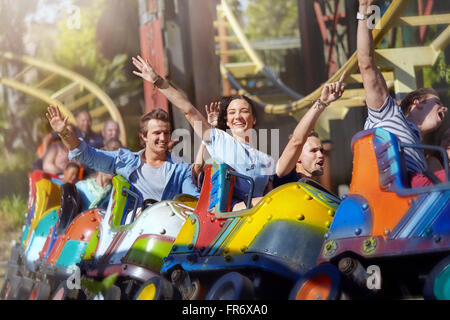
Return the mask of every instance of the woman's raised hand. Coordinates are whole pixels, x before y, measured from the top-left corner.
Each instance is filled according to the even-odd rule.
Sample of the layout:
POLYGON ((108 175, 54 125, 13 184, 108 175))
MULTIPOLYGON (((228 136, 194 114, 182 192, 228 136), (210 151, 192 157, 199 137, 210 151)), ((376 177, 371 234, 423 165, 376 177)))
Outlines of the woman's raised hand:
POLYGON ((333 102, 339 99, 342 95, 345 90, 345 85, 342 80, 344 80, 346 75, 346 71, 345 71, 337 82, 325 84, 320 97, 320 100, 328 105, 333 102))
POLYGON ((209 108, 207 104, 205 107, 205 108, 207 115, 207 119, 208 123, 212 126, 217 127, 218 123, 219 116, 220 110, 220 102, 212 102, 211 104, 210 102, 209 108))
POLYGON ((60 108, 50 105, 47 111, 46 116, 52 128, 57 134, 61 134, 65 132, 68 129, 67 126, 68 117, 67 116, 63 118, 59 109, 60 108))
POLYGON ((139 71, 140 72, 134 71, 133 72, 134 74, 149 82, 153 83, 158 79, 158 75, 154 70, 147 60, 144 60, 141 56, 137 56, 137 58, 133 57, 132 56, 132 61, 134 65, 139 71))

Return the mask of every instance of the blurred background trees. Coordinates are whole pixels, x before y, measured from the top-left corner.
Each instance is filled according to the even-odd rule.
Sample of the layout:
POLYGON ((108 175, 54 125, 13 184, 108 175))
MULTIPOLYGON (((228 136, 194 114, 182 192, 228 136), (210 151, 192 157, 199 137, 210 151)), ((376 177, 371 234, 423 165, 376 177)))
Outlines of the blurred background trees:
MULTIPOLYGON (((139 24, 137 0, 95 0, 91 1, 81 0, 1 0, 0 5, 0 52, 11 52, 16 55, 26 55, 57 64, 81 74, 95 83, 113 99, 121 112, 140 114, 143 107, 141 82, 132 75, 130 57, 140 51, 139 42, 139 24), (69 9, 72 5, 80 7, 80 28, 74 28, 67 22, 71 13, 69 9)), ((27 175, 31 168, 32 162, 38 158, 35 151, 42 138, 50 129, 44 116, 47 105, 39 100, 27 96, 16 90, 1 86, 0 91, 0 179, 0 199, 16 195, 26 198, 28 186, 27 175)), ((0 59, 0 77, 11 78, 24 68, 23 64, 0 59)), ((136 147, 135 131, 129 137, 130 147, 136 147)), ((61 87, 62 83, 53 83, 54 87, 61 87)), ((16 204, 18 200, 16 196, 11 202, 16 204)), ((30 77, 31 85, 34 80, 30 77)))

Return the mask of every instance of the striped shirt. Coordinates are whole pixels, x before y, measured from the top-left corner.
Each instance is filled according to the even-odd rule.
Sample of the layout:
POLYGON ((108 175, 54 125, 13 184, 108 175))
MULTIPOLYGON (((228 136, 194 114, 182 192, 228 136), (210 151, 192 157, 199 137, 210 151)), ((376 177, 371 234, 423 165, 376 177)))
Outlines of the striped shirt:
MULTIPOLYGON (((368 106, 368 116, 363 129, 370 129, 380 127, 382 127, 396 136, 401 142, 411 144, 420 144, 422 139, 419 129, 415 124, 406 119, 400 107, 390 95, 382 106, 378 111, 368 106)), ((416 172, 421 173, 426 170, 426 162, 423 151, 419 149, 404 148, 407 168, 408 171, 414 173, 416 172)))

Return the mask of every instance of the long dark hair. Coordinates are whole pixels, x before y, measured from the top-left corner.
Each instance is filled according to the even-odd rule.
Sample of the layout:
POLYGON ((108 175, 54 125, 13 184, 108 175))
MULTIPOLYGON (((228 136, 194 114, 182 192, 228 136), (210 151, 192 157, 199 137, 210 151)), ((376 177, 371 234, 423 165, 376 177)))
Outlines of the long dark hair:
POLYGON ((255 106, 254 102, 248 97, 244 95, 234 95, 232 96, 226 96, 221 98, 220 101, 220 108, 218 122, 218 128, 222 130, 225 130, 229 128, 227 125, 227 110, 230 103, 234 100, 238 99, 242 99, 246 101, 250 106, 252 113, 256 120, 255 106))

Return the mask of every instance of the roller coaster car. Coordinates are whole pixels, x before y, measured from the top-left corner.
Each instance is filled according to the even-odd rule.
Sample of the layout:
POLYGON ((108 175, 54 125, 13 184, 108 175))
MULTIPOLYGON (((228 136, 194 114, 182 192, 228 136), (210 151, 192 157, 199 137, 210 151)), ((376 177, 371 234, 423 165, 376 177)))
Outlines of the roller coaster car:
POLYGON ((246 210, 231 212, 231 204, 235 178, 249 179, 252 187, 254 182, 251 178, 238 174, 225 164, 214 163, 205 167, 205 177, 198 205, 180 230, 170 254, 165 260, 161 271, 165 277, 155 277, 149 280, 136 297, 144 299, 169 299, 172 292, 177 291, 181 293, 183 299, 242 299, 265 298, 283 299, 288 297, 289 291, 300 275, 315 266, 323 241, 324 234, 327 232, 339 203, 339 199, 327 192, 304 182, 290 183, 275 189, 268 194, 253 208, 249 208, 253 191, 251 186, 248 198, 246 210))
POLYGON ((79 214, 81 201, 78 196, 75 186, 71 184, 65 184, 62 188, 63 199, 59 218, 57 224, 52 228, 40 253, 40 258, 35 263, 34 285, 30 295, 30 300, 37 300, 48 299, 52 292, 55 292, 57 288, 61 283, 66 281, 76 270, 76 266, 81 260, 90 239, 96 230, 102 219, 104 212, 100 209, 92 209, 79 214))
MULTIPOLYGON (((384 298, 406 298, 422 296, 433 299, 450 299, 450 184, 448 180, 431 186, 415 188, 407 188, 406 168, 402 152, 405 147, 414 148, 440 150, 448 164, 445 149, 430 146, 401 144, 395 136, 383 129, 378 128, 360 132, 353 138, 352 145, 354 156, 354 165, 350 192, 344 199, 338 209, 321 251, 318 261, 319 265, 299 280, 291 295, 292 299, 384 298)), ((445 169, 448 177, 448 165, 445 169)))
POLYGON ((83 259, 80 264, 81 273, 84 279, 97 281, 117 273, 118 277, 113 289, 116 293, 114 298, 128 299, 133 298, 140 285, 159 273, 162 263, 162 259, 167 256, 178 233, 186 219, 192 212, 197 202, 196 198, 186 195, 179 195, 174 200, 155 203, 155 201, 147 201, 142 208, 138 208, 138 197, 126 179, 121 176, 114 176, 113 181, 113 189, 108 208, 102 221, 89 242, 83 259))
POLYGON ((52 176, 40 171, 34 171, 29 176, 29 198, 25 224, 23 230, 21 242, 17 244, 12 250, 5 275, 5 280, 0 295, 0 299, 26 299, 26 291, 31 289, 32 281, 28 281, 27 275, 34 270, 34 263, 39 257, 39 253, 52 226, 56 223, 61 200, 61 191, 60 182, 52 176))

